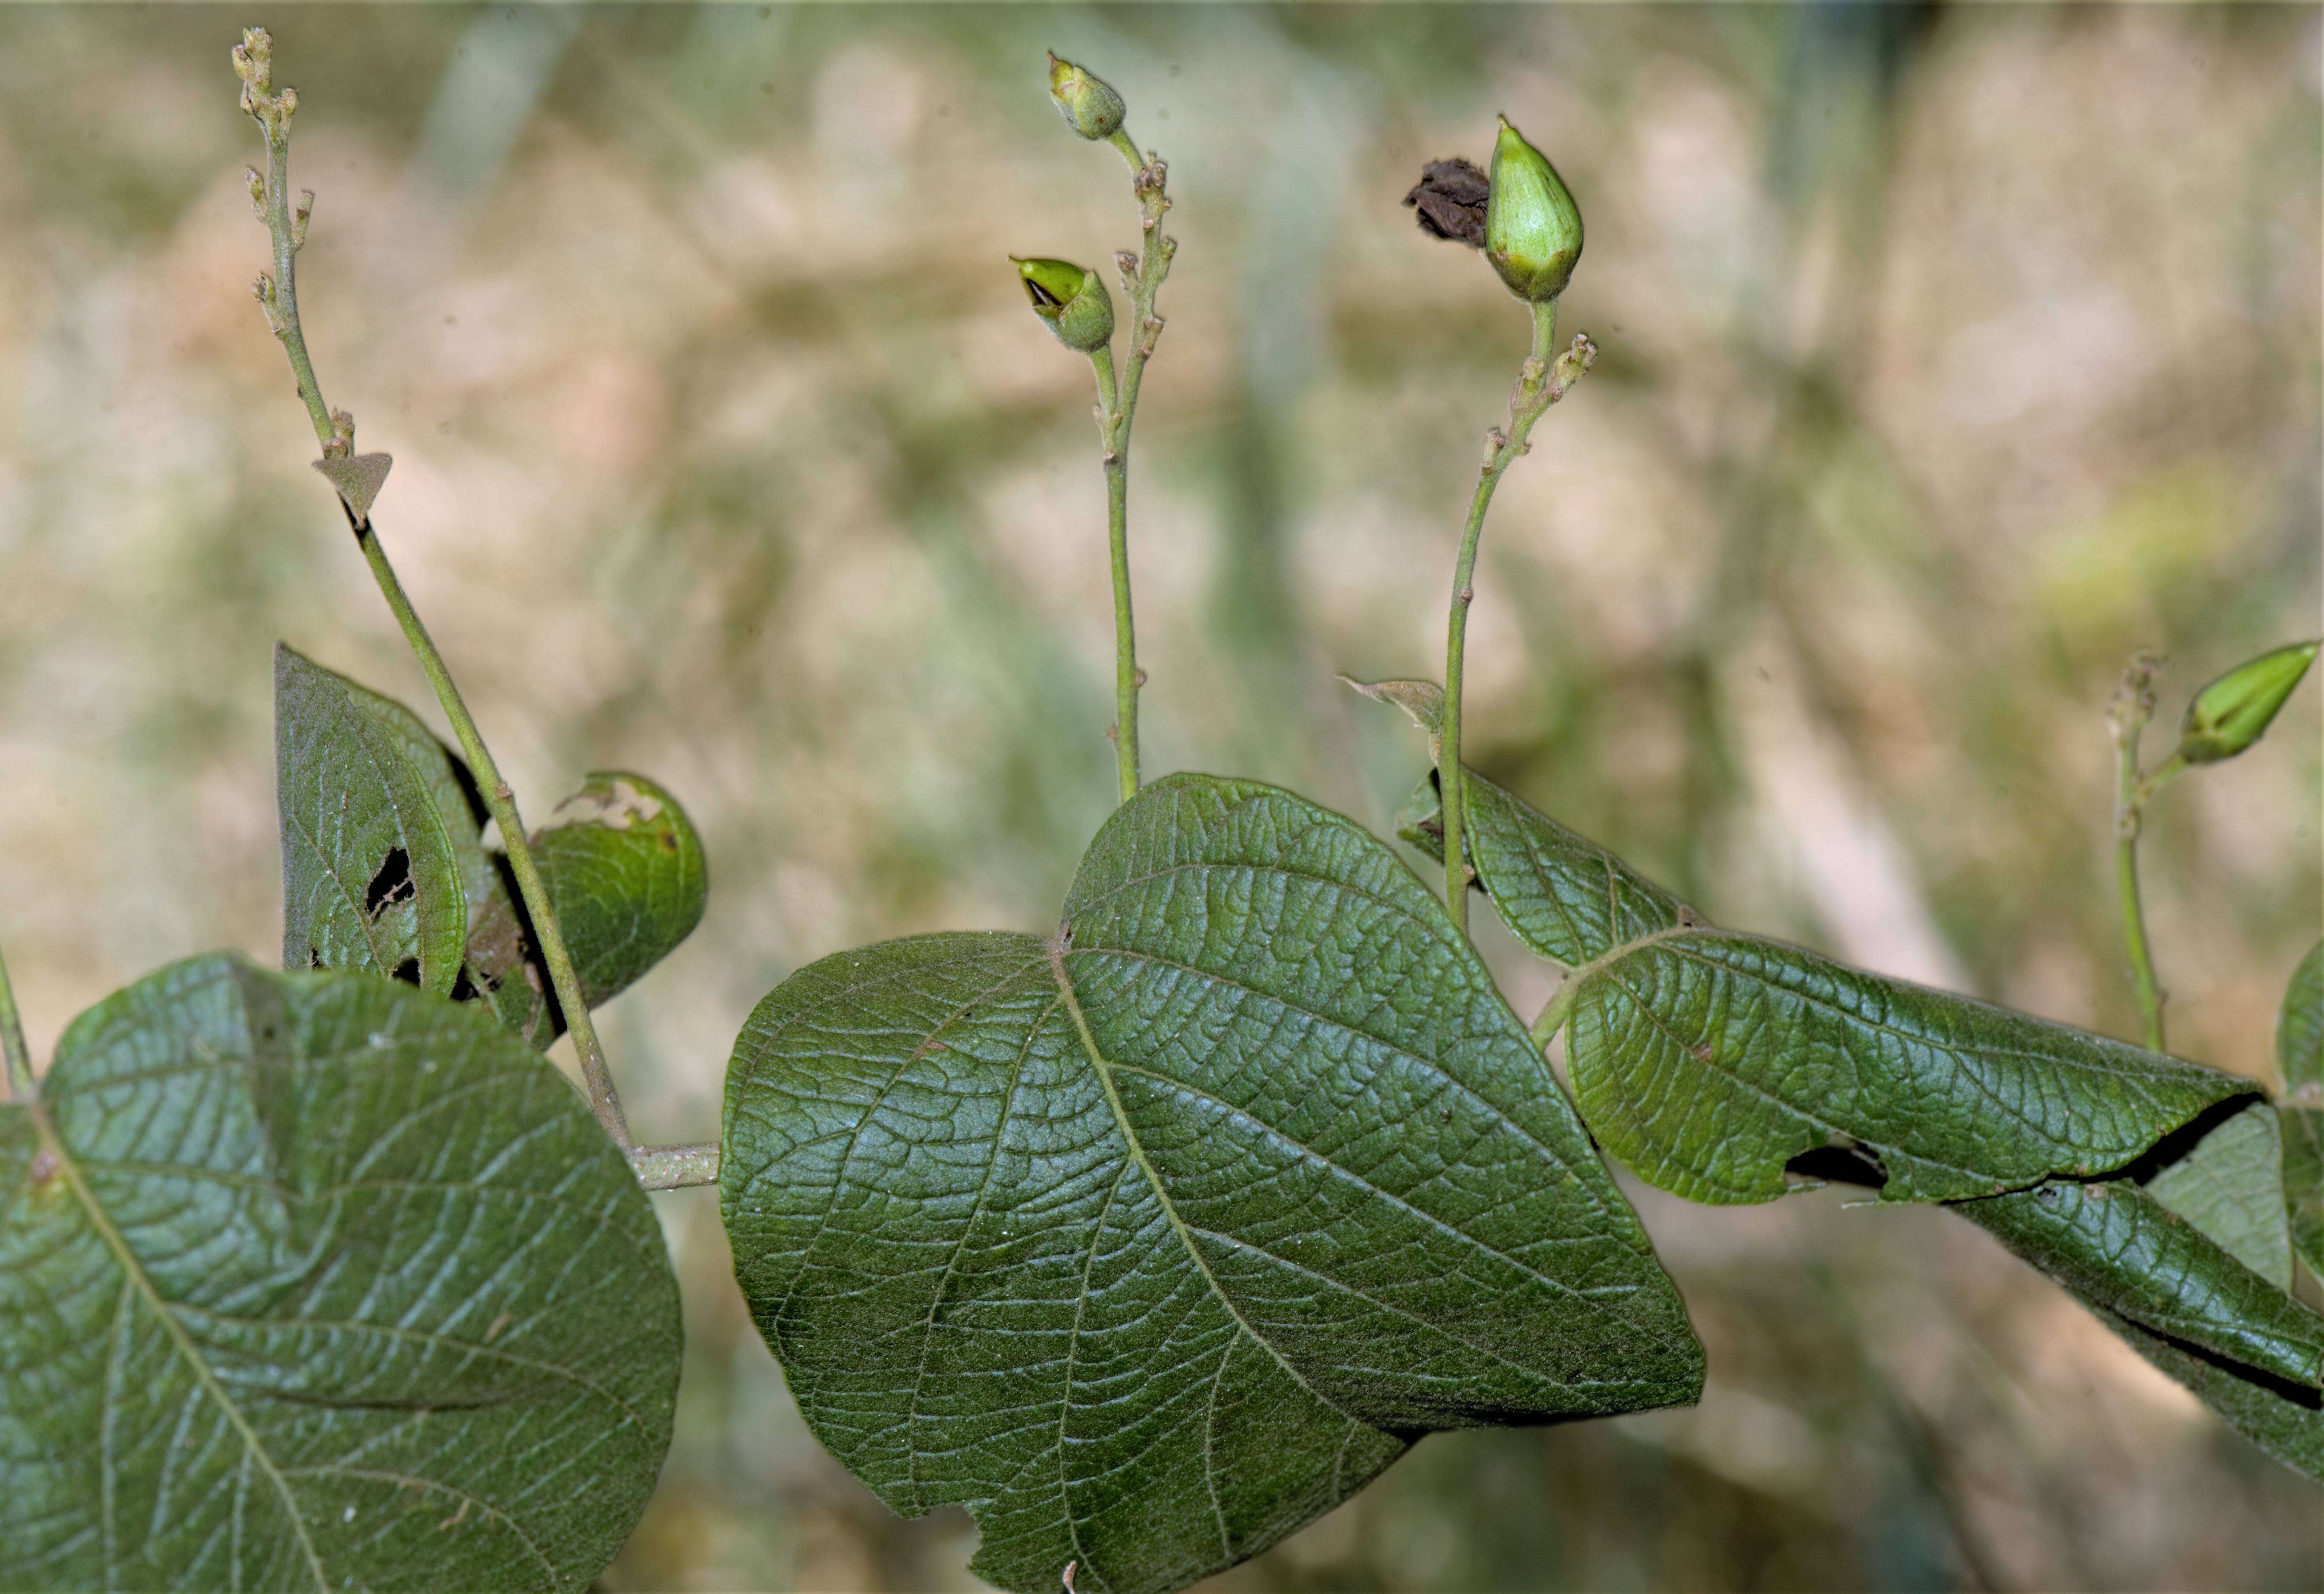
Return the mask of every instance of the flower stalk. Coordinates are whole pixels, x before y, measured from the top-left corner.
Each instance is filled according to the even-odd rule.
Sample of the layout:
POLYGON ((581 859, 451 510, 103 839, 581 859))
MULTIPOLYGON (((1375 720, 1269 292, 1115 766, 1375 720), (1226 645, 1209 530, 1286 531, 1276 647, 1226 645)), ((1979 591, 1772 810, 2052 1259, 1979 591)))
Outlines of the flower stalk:
MULTIPOLYGON (((1138 719, 1139 692, 1147 677, 1137 663, 1128 543, 1129 449, 1142 376, 1166 322, 1156 311, 1157 297, 1176 253, 1176 241, 1160 231, 1171 202, 1167 192, 1167 167, 1157 152, 1142 154, 1121 124, 1124 109, 1119 95, 1102 80, 1053 54, 1049 58, 1052 98, 1069 126, 1087 140, 1110 143, 1121 156, 1130 171, 1132 195, 1140 208, 1143 252, 1122 251, 1114 257, 1129 305, 1127 352, 1117 376, 1110 342, 1081 346, 1092 361, 1098 397, 1096 413, 1107 491, 1107 521, 1115 624, 1116 716, 1113 731, 1120 800, 1128 801, 1140 785, 1138 719)), ((1066 342, 1060 320, 1037 303, 1036 308, 1066 342)))
POLYGON ((1465 793, 1462 759, 1463 668, 1468 615, 1474 598, 1474 571, 1485 518, 1499 483, 1512 463, 1528 450, 1528 437, 1536 422, 1591 367, 1599 351, 1587 335, 1578 335, 1565 352, 1552 356, 1555 322, 1555 299, 1531 302, 1534 340, 1511 395, 1508 425, 1488 430, 1484 453, 1456 557, 1447 625, 1445 678, 1439 766, 1443 802, 1446 908, 1457 926, 1467 933, 1468 887, 1474 872, 1467 865, 1465 847, 1465 793))
POLYGON ((575 1049, 592 1112, 649 1189, 715 1181, 716 1146, 641 1147, 630 1130, 607 1061, 512 792, 495 762, 441 654, 410 602, 369 518, 370 500, 385 471, 386 456, 354 456, 355 417, 327 408, 300 325, 294 261, 303 244, 315 196, 309 190, 293 207, 288 189, 289 123, 298 106, 295 89, 273 90, 271 39, 265 29, 251 29, 232 54, 242 84, 241 107, 262 125, 267 150, 267 172, 248 171, 254 205, 272 242, 274 273, 259 277, 253 290, 292 368, 324 456, 319 466, 339 490, 343 510, 376 584, 437 696, 498 830, 575 1049), (367 474, 355 469, 366 459, 378 461, 367 474))

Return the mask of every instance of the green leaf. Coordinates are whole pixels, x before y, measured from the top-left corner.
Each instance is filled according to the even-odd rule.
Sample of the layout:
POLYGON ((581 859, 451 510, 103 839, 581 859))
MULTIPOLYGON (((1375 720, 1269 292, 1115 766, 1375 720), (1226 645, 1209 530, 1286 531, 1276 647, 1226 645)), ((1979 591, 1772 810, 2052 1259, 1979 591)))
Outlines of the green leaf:
POLYGON ((438 995, 451 991, 465 959, 469 890, 481 885, 482 849, 457 777, 441 744, 401 706, 279 645, 275 658, 277 782, 285 885, 284 963, 287 968, 332 967, 403 975, 438 995))
POLYGON ((2276 1041, 2276 1056, 2285 1089, 2302 1105, 2324 1106, 2324 941, 2319 941, 2301 962, 2289 982, 2281 1009, 2276 1041))
POLYGON ((2060 1182, 1960 1204, 1959 1210, 1998 1237, 2010 1249, 2085 1300, 2160 1334, 2312 1389, 2324 1378, 2324 1321, 2238 1260, 2228 1249, 2135 1183, 2117 1181, 2090 1184, 2060 1182))
POLYGON ((2252 1092, 2249 1082, 2016 1011, 1851 969, 1797 947, 1739 934, 1682 926, 1618 951, 1575 972, 1568 1027, 1568 1065, 1584 1117, 1602 1144, 1653 1184, 1710 1203, 1762 1201, 1784 1193, 1786 1163, 1830 1146, 1852 1144, 1881 1164, 1883 1201, 1958 1200, 2032 1184, 2054 1175, 2088 1177, 2118 1170, 2211 1104, 2252 1092))
POLYGON ((2022 1258, 2056 1279, 2152 1364, 2191 1390, 2235 1429, 2311 1479, 2324 1482, 2324 1398, 2316 1388, 2316 1355, 2324 1348, 2324 1322, 2256 1276, 2133 1184, 2062 1184, 1961 1203, 1956 1210, 1992 1231, 2022 1258))
MULTIPOLYGON (((349 967, 413 980, 433 991, 486 1003, 507 1027, 544 1050, 564 1028, 506 858, 481 844, 485 811, 466 766, 405 707, 277 646, 278 793, 284 837, 287 968, 349 967)), ((590 1006, 596 1007, 627 987, 681 943, 699 921, 707 894, 705 859, 696 832, 674 797, 652 780, 631 772, 594 773, 530 839, 590 1006)))
POLYGON ((171 965, 100 1003, 68 1028, 35 1105, 0 1106, 0 1588, 579 1589, 608 1562, 643 1510, 669 1439, 681 1342, 678 1295, 655 1216, 628 1167, 561 1076, 484 1015, 386 981, 344 972, 279 975, 224 954, 171 965))
POLYGON ((628 772, 595 772, 530 838, 586 1000, 593 1009, 628 987, 679 944, 699 923, 706 900, 706 869, 697 834, 676 799, 649 778, 628 772))
POLYGON ((2324 1482, 2324 1407, 2316 1392, 2250 1375, 2236 1364, 2215 1359, 2107 1311, 2094 1307, 2097 1315, 2158 1369, 2186 1387, 2231 1426, 2269 1453, 2317 1482, 2324 1482))
MULTIPOLYGON (((1871 1156, 1885 1171, 1884 1201, 1948 1200, 1990 1194, 2061 1175, 2089 1176, 2121 1168, 2212 1102, 2252 1092, 2248 1081, 2154 1055, 2080 1029, 1851 968, 1783 943, 1716 930, 1618 858, 1471 772, 1466 776, 1471 862, 1498 912, 1529 949, 1576 969, 1556 1000, 1568 1028, 1568 1065, 1582 1115, 1600 1144, 1652 1184, 1698 1202, 1757 1202, 1785 1193, 1790 1162, 1834 1146, 1871 1156)), ((1409 839, 1443 855, 1434 803, 1417 797, 1409 839)))
POLYGON ((2292 1272, 2284 1179, 2284 1152, 2274 1106, 2257 1101, 2209 1129, 2190 1152, 2156 1175, 2145 1186, 2152 1196, 2216 1241, 2246 1266, 2284 1291, 2291 1287, 2292 1272))
POLYGON ((2278 1110, 2282 1146, 2282 1181, 2292 1248, 2304 1260, 2312 1275, 2324 1281, 2324 1108, 2287 1106, 2278 1110))
POLYGON ((1679 1299, 1540 1057, 1434 896, 1375 838, 1296 796, 1253 784, 1183 775, 1149 786, 1115 813, 1085 856, 1055 939, 995 934, 929 935, 835 955, 796 974, 762 1002, 738 1041, 728 1081, 720 1190, 740 1283, 817 1436, 898 1511, 967 1503, 984 1532, 973 1571, 1008 1588, 1049 1594, 1069 1561, 1084 1592, 1174 1589, 1252 1555, 1351 1494, 1423 1431, 1634 1410, 1693 1399, 1703 1365, 1679 1299))
MULTIPOLYGON (((1489 780, 1470 771, 1465 775, 1467 851, 1479 882, 1515 935, 1539 955, 1572 967, 1650 935, 1699 921, 1677 898, 1640 874, 1609 851, 1556 823, 1489 780)), ((1433 769, 1399 815, 1399 835, 1442 862, 1443 825, 1438 775, 1433 769)))

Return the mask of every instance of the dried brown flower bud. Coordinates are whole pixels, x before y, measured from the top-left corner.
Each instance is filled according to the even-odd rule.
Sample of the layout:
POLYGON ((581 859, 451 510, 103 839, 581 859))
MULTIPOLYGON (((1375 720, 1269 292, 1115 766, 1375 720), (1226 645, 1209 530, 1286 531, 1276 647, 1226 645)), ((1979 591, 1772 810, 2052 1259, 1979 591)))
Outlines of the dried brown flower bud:
POLYGON ((1457 158, 1426 162, 1421 182, 1409 191, 1402 203, 1416 209, 1422 231, 1435 237, 1457 240, 1481 250, 1484 242, 1489 185, 1487 174, 1470 161, 1457 158))

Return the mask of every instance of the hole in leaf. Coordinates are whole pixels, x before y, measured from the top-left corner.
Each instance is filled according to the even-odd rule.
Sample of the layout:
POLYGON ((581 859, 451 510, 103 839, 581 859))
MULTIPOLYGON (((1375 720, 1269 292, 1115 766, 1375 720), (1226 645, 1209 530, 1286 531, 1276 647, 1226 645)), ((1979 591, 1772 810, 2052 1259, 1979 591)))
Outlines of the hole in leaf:
POLYGON ((459 1003, 474 1000, 480 994, 479 987, 472 981, 470 968, 464 963, 457 974, 449 994, 450 1000, 459 1003))
POLYGON ((308 965, 310 970, 320 969, 325 965, 319 949, 310 946, 308 965))
POLYGON ((417 958, 406 958, 393 969, 392 978, 417 986, 420 982, 420 967, 417 958))
POLYGON ((1849 1139, 1841 1138, 1792 1157, 1785 1165, 1785 1173, 1812 1183, 1844 1184, 1877 1190, 1886 1184, 1888 1175, 1877 1156, 1870 1148, 1849 1139))
POLYGON ((408 854, 402 847, 391 849, 366 887, 365 913, 375 920, 393 904, 416 898, 416 887, 411 878, 408 854))

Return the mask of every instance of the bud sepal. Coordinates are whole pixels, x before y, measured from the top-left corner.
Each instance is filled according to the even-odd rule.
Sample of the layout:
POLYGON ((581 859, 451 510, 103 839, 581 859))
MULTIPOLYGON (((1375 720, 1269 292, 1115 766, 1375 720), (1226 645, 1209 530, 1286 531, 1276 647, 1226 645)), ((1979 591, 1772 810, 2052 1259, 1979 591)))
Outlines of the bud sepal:
POLYGON ((2318 655, 2324 642, 2310 641, 2281 647, 2250 659, 2200 688, 2188 706, 2175 758, 2188 764, 2211 763, 2236 756, 2258 742, 2318 655))
POLYGON ((1088 355, 1108 346, 1115 325, 1111 296, 1096 272, 1063 260, 1012 257, 1033 309, 1064 346, 1088 355))

